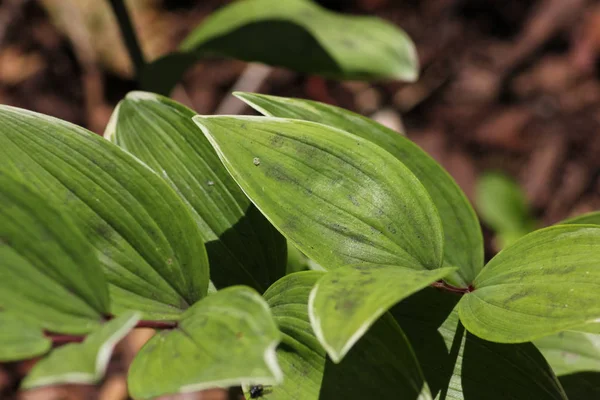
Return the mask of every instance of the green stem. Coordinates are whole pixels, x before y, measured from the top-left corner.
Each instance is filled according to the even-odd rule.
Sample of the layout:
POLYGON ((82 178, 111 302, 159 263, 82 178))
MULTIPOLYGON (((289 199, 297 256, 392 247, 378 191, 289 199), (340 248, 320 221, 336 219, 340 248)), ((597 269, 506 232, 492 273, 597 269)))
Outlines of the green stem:
POLYGON ((141 72, 145 64, 144 57, 138 40, 126 7, 123 0, 109 0, 117 20, 126 46, 134 67, 136 79, 139 84, 141 72))

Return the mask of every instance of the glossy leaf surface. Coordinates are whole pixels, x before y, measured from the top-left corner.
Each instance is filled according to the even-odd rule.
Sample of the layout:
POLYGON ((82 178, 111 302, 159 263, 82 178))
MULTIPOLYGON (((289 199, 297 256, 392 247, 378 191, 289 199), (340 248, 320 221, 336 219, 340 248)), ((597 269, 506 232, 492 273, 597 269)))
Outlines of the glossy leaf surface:
POLYGON ((146 68, 142 77, 142 86, 147 90, 167 94, 187 68, 202 57, 211 56, 221 56, 285 67, 300 72, 346 79, 366 79, 389 78, 414 81, 418 73, 418 62, 414 45, 405 33, 394 26, 378 18, 344 15, 331 12, 307 0, 247 0, 234 3, 214 13, 200 24, 184 41, 179 52, 158 60, 146 68))
POLYGON ((430 271, 416 268, 412 266, 363 264, 342 267, 330 272, 318 281, 311 294, 309 302, 309 315, 312 326, 318 339, 334 362, 339 362, 356 342, 361 338, 374 322, 396 303, 454 271, 454 268, 442 268, 430 271))
POLYGON ((282 333, 282 341, 277 350, 277 355, 284 374, 284 380, 281 385, 265 387, 263 397, 267 399, 288 400, 310 400, 340 398, 352 400, 399 398, 413 400, 422 400, 431 399, 427 385, 424 380, 417 361, 401 329, 388 313, 380 318, 339 364, 335 364, 327 358, 324 350, 312 332, 307 311, 307 302, 312 288, 324 273, 315 271, 306 271, 289 275, 281 279, 269 288, 264 296, 282 333))
POLYGON ((235 93, 235 95, 263 114, 269 116, 291 118, 317 122, 334 127, 373 142, 394 156, 413 172, 428 192, 440 216, 444 233, 444 267, 459 267, 459 271, 447 277, 447 281, 456 286, 467 287, 472 281, 483 266, 483 240, 478 220, 469 202, 459 187, 445 170, 416 144, 400 135, 396 132, 370 119, 341 108, 314 101, 248 93, 235 93))
POLYGON ((261 117, 197 117, 193 119, 203 130, 232 176, 248 196, 274 225, 305 254, 327 269, 363 262, 386 264, 405 263, 427 269, 437 269, 442 263, 443 236, 439 217, 429 196, 417 179, 402 163, 379 147, 365 140, 328 126, 306 121, 261 117))
POLYGON ((106 132, 105 136, 121 147, 138 157, 159 174, 182 196, 193 212, 204 237, 210 263, 211 279, 218 288, 239 284, 250 286, 261 292, 285 273, 286 259, 286 241, 251 203, 227 172, 210 144, 191 119, 196 113, 178 103, 164 97, 144 92, 131 92, 119 105, 106 132))
POLYGON ((186 311, 176 328, 159 332, 141 349, 131 365, 128 378, 129 393, 135 398, 152 398, 166 394, 193 392, 209 388, 233 386, 251 382, 267 385, 279 383, 282 377, 275 353, 275 349, 280 340, 280 334, 267 305, 257 292, 247 287, 233 286, 219 291, 206 297, 186 311))
POLYGON ((71 383, 80 384, 91 384, 99 382, 104 375, 114 348, 118 342, 126 336, 139 320, 140 313, 134 312, 128 312, 104 324, 93 332, 81 343, 71 343, 63 346, 53 351, 46 357, 37 362, 22 383, 22 388, 29 389, 42 386, 71 383))
POLYGON ((2 106, 0 110, 0 171, 25 181, 43 197, 53 201, 65 210, 90 244, 101 263, 108 281, 113 315, 128 309, 141 310, 145 319, 177 319, 183 310, 206 294, 208 283, 208 264, 201 234, 190 212, 178 195, 156 174, 138 160, 108 141, 84 129, 54 118, 15 108, 2 106))
POLYGON ((63 333, 85 333, 97 326, 109 311, 109 302, 107 286, 101 267, 91 247, 69 217, 60 211, 49 201, 12 176, 0 171, 0 305, 23 319, 29 319, 42 328, 63 333))
POLYGON ((567 329, 600 320, 600 225, 558 225, 531 233, 508 247, 491 260, 474 282, 474 291, 465 295, 461 300, 459 307, 460 318, 468 330, 480 337, 492 341, 508 343, 525 342, 567 329))

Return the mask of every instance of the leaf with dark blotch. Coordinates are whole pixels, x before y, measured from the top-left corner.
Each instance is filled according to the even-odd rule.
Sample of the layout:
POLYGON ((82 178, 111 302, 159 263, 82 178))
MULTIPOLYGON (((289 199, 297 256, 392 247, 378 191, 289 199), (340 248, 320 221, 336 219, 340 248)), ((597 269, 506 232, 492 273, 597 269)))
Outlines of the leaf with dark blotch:
POLYGON ((479 337, 492 341, 507 343, 517 343, 537 339, 563 330, 570 329, 586 324, 600 321, 600 225, 558 225, 531 233, 505 249, 490 261, 474 281, 474 290, 463 297, 459 305, 460 318, 467 329, 479 337))
POLYGON ((443 235, 439 217, 429 195, 413 174, 402 163, 375 144, 337 129, 311 122, 267 117, 207 117, 195 116, 194 120, 208 138, 231 175, 266 217, 295 245, 305 254, 327 269, 364 262, 382 264, 404 264, 426 269, 436 269, 442 265, 443 235))
POLYGON ((443 268, 432 270, 426 270, 410 265, 383 265, 362 264, 342 267, 328 273, 318 281, 311 293, 308 310, 312 327, 318 339, 334 362, 339 362, 359 339, 364 335, 374 322, 396 303, 436 281, 440 280, 456 269, 452 268, 443 268))
POLYGON ((243 283, 262 292, 272 283, 285 274, 286 258, 286 243, 283 237, 251 203, 227 172, 210 144, 191 119, 195 112, 165 97, 145 92, 132 92, 118 104, 104 136, 139 158, 165 179, 185 201, 193 213, 204 238, 210 263, 211 281, 219 288, 243 283))
POLYGON ((314 271, 305 271, 288 275, 278 281, 265 292, 264 296, 282 333, 282 341, 277 350, 277 355, 285 377, 282 384, 265 388, 263 398, 282 400, 311 400, 341 398, 351 400, 400 398, 410 400, 424 400, 431 399, 428 387, 424 380, 416 358, 401 329, 389 314, 383 315, 355 345, 341 362, 336 364, 326 357, 325 352, 312 331, 307 312, 307 303, 311 289, 325 273, 314 271))
POLYGON ((167 320, 177 319, 182 311, 205 295, 208 284, 208 263, 201 233, 189 210, 173 189, 155 173, 137 159, 115 145, 95 134, 69 123, 47 116, 11 107, 0 106, 0 172, 23 180, 44 198, 52 201, 68 214, 92 248, 90 252, 99 258, 109 284, 112 314, 119 314, 127 309, 143 311, 144 319, 167 320))
POLYGON ((0 305, 23 319, 30 320, 40 327, 57 332, 78 334, 88 332, 100 323, 110 306, 107 285, 100 265, 92 248, 67 214, 59 211, 49 199, 37 193, 13 176, 0 169, 0 305))
POLYGON ((314 101, 257 94, 237 92, 235 95, 266 116, 300 119, 320 123, 343 130, 349 133, 373 142, 394 156, 412 171, 428 192, 440 216, 444 233, 444 267, 459 267, 458 271, 444 278, 452 285, 467 288, 483 266, 483 241, 479 222, 467 198, 449 174, 432 158, 414 143, 396 132, 370 119, 341 108, 314 101))
POLYGON ((130 367, 128 379, 129 392, 135 398, 152 398, 167 394, 183 393, 218 387, 237 386, 249 382, 266 385, 279 384, 283 378, 276 358, 275 349, 280 340, 280 334, 273 319, 268 306, 258 293, 249 288, 241 286, 233 286, 214 293, 195 304, 184 313, 176 328, 159 332, 143 346, 130 367))
POLYGON ((410 81, 416 80, 418 73, 418 61, 414 45, 405 33, 393 25, 378 18, 337 14, 306 0, 244 0, 227 6, 213 14, 201 23, 183 42, 178 53, 173 53, 146 66, 142 74, 142 87, 147 90, 167 95, 187 68, 203 57, 221 56, 285 67, 300 72, 346 79, 374 79, 389 78, 410 81))

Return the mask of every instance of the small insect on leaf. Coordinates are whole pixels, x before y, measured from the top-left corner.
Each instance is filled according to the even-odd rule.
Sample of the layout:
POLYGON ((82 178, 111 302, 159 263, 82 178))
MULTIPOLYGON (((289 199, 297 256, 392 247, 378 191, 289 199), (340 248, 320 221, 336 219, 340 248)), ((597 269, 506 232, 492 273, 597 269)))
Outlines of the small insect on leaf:
POLYGON ((249 391, 251 400, 252 399, 256 399, 262 397, 263 393, 264 393, 264 389, 263 385, 254 385, 256 386, 252 386, 249 391))

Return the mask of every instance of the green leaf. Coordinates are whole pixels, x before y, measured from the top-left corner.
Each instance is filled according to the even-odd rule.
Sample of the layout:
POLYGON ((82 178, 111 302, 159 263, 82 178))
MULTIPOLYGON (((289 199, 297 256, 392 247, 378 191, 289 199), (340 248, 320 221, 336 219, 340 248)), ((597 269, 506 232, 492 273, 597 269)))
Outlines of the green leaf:
POLYGON ((362 264, 343 267, 330 272, 318 281, 311 293, 308 305, 311 324, 317 337, 333 361, 338 363, 379 317, 383 315, 394 304, 454 271, 454 268, 442 268, 430 271, 421 269, 413 265, 384 265, 362 264))
POLYGON ((264 295, 272 310, 273 315, 282 333, 282 341, 277 350, 277 355, 285 377, 282 385, 264 388, 263 399, 293 400, 342 399, 352 400, 400 398, 414 400, 425 400, 431 398, 417 361, 401 329, 389 314, 381 317, 338 365, 326 358, 325 352, 312 332, 307 311, 307 304, 311 289, 323 273, 315 271, 304 271, 286 276, 270 287, 264 295))
POLYGON ((34 323, 26 321, 19 317, 8 312, 0 311, 0 362, 6 362, 17 361, 35 357, 45 353, 51 348, 51 341, 45 337, 40 327, 34 323))
POLYGON ((62 333, 86 333, 99 324, 105 314, 109 313, 109 300, 107 287, 101 267, 91 247, 67 215, 61 212, 45 197, 33 191, 23 183, 0 170, 0 305, 16 314, 33 321, 43 328, 62 333))
POLYGON ((559 377, 560 382, 568 396, 568 400, 583 400, 596 399, 600 398, 600 373, 594 372, 581 372, 564 376, 559 377))
POLYGON ((600 225, 600 211, 597 211, 584 214, 562 221, 560 224, 589 224, 600 225))
POLYGON ((99 258, 108 281, 113 313, 117 314, 129 309, 142 311, 145 319, 177 319, 183 310, 206 294, 208 283, 208 264, 202 238, 198 227, 186 205, 164 180, 138 160, 108 141, 80 127, 43 115, 2 105, 0 112, 0 172, 11 175, 28 183, 43 197, 53 201, 66 211, 91 245, 99 258))
POLYGON ((307 0, 246 0, 234 3, 216 12, 209 17, 186 38, 180 47, 180 52, 154 62, 142 72, 142 86, 147 90, 167 94, 179 79, 185 70, 200 58, 208 56, 221 56, 285 67, 300 72, 344 79, 372 79, 389 78, 411 81, 416 80, 418 73, 418 62, 414 44, 404 32, 379 18, 345 15, 331 12, 307 0))
POLYGON ((287 242, 287 260, 286 275, 294 272, 298 272, 310 269, 309 263, 309 259, 299 250, 295 246, 289 242, 287 242))
POLYGON ((428 192, 440 215, 444 233, 444 266, 461 268, 458 272, 447 277, 446 280, 457 287, 468 287, 483 266, 483 241, 478 219, 464 194, 447 172, 434 160, 417 145, 390 129, 370 119, 341 108, 313 101, 249 93, 235 93, 235 95, 263 114, 269 116, 299 119, 322 123, 343 130, 379 145, 406 165, 416 176, 428 192))
POLYGON ((207 139, 198 130, 192 119, 195 112, 165 97, 143 92, 131 92, 118 106, 104 136, 140 159, 162 176, 180 195, 190 207, 202 232, 209 257, 211 280, 219 288, 243 283, 262 292, 272 283, 285 274, 286 258, 286 241, 281 235, 251 203, 227 172, 207 139))
POLYGON ((296 120, 261 117, 205 117, 195 116, 194 120, 211 142, 228 171, 248 196, 271 222, 295 245, 305 254, 327 269, 363 262, 383 264, 407 264, 432 269, 438 268, 442 261, 443 236, 439 217, 429 196, 421 184, 403 164, 384 150, 368 141, 330 127, 316 123, 296 120))
POLYGON ((474 291, 465 295, 459 305, 460 318, 467 329, 479 337, 496 342, 515 343, 533 340, 557 332, 600 320, 600 225, 558 225, 531 233, 508 247, 491 260, 474 282, 474 291))
POLYGON ((22 383, 22 389, 30 389, 42 386, 71 383, 80 384, 91 384, 99 382, 105 373, 114 348, 119 341, 125 337, 138 322, 141 314, 137 312, 128 312, 104 324, 88 336, 83 343, 71 343, 52 351, 48 356, 37 362, 22 383))
POLYGON ((476 188, 476 201, 478 210, 484 223, 490 227, 497 233, 500 240, 500 247, 502 248, 507 246, 533 230, 535 223, 528 208, 524 195, 517 183, 509 177, 500 173, 486 173, 478 180, 476 188))
POLYGON ((281 371, 277 363, 275 349, 280 340, 280 334, 265 301, 252 289, 240 286, 234 286, 219 291, 203 299, 185 312, 177 327, 173 330, 159 332, 142 348, 131 365, 128 380, 129 392, 135 398, 152 398, 166 394, 191 392, 216 387, 226 387, 251 382, 268 385, 279 383, 282 378, 281 371))
POLYGON ((560 376, 578 372, 591 371, 600 372, 600 335, 580 332, 568 331, 564 331, 553 335, 537 339, 534 343, 548 361, 555 373, 560 376))
POLYGON ((436 399, 471 400, 496 400, 567 399, 556 377, 541 354, 531 343, 513 344, 501 344, 485 341, 465 331, 459 320, 456 305, 460 298, 457 294, 439 290, 434 288, 427 288, 406 299, 392 309, 392 313, 406 333, 414 349, 428 383, 436 399))

